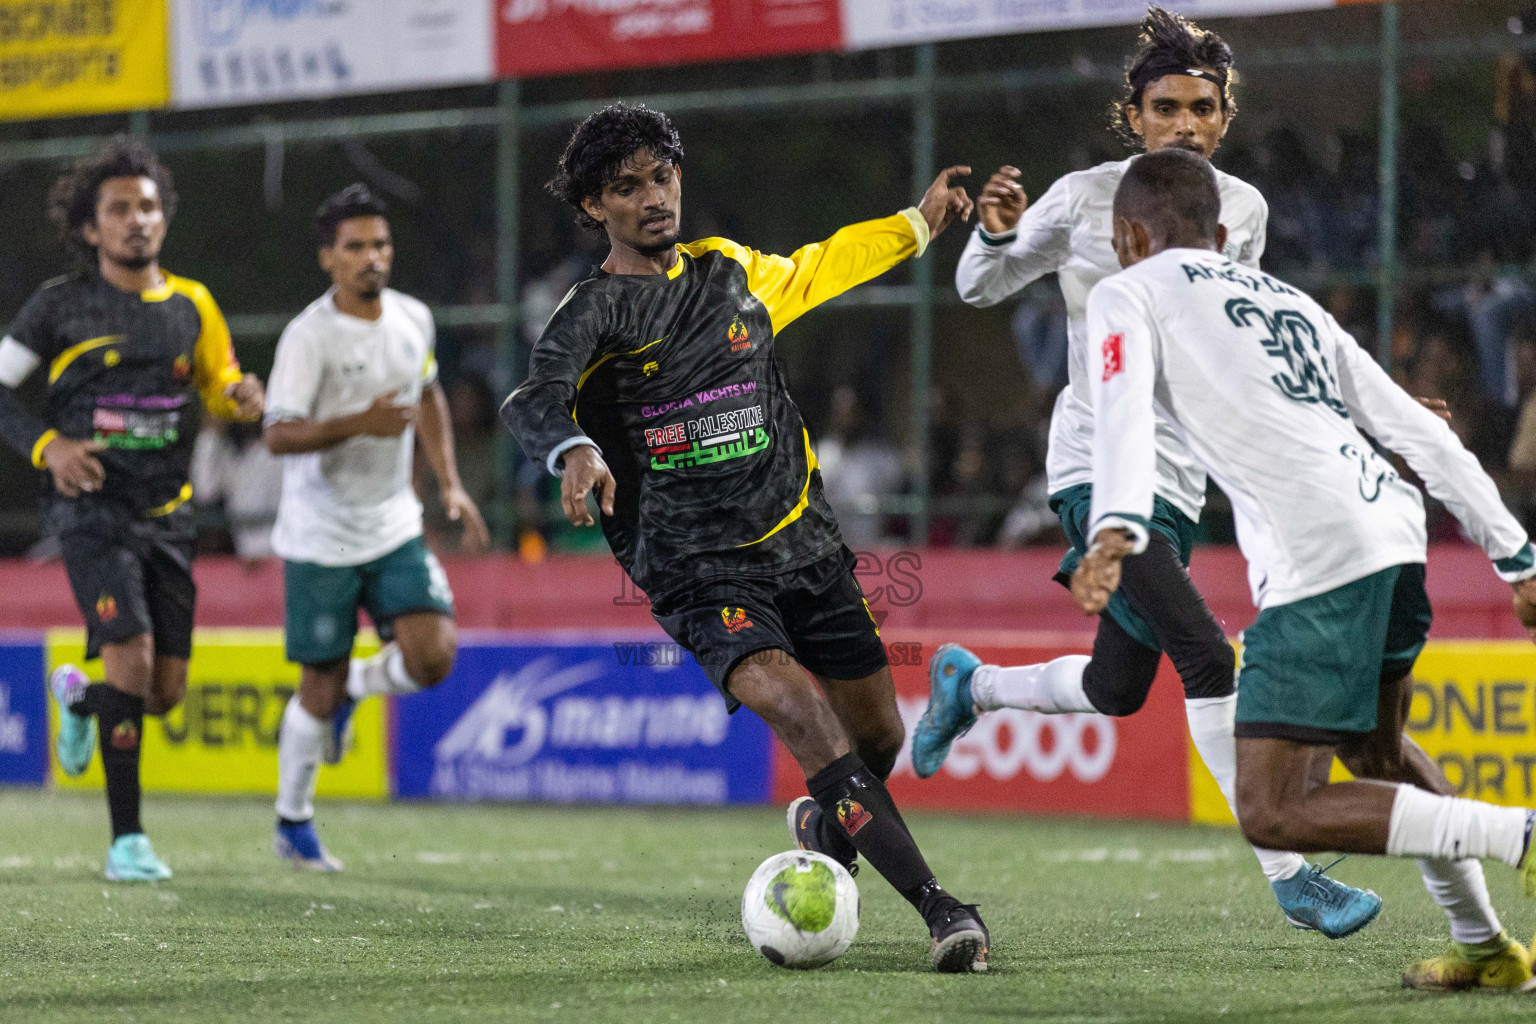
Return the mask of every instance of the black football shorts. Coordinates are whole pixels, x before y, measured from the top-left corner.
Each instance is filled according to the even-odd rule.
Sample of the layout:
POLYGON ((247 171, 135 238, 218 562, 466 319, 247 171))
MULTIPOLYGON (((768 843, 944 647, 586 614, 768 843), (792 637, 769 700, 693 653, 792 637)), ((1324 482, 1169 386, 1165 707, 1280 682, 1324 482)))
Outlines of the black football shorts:
POLYGON ((813 675, 847 681, 872 675, 889 663, 878 629, 854 572, 855 556, 844 546, 837 553, 810 565, 773 578, 725 577, 700 582, 655 601, 652 615, 675 641, 691 653, 724 697, 731 713, 741 705, 727 690, 730 673, 743 658, 760 650, 776 649, 790 654, 813 675))
POLYGON ((102 644, 123 643, 142 633, 152 634, 155 654, 181 658, 190 658, 196 593, 192 570, 196 534, 189 509, 158 519, 138 519, 124 516, 112 525, 83 523, 61 534, 62 556, 71 587, 87 628, 87 660, 98 658, 102 644))

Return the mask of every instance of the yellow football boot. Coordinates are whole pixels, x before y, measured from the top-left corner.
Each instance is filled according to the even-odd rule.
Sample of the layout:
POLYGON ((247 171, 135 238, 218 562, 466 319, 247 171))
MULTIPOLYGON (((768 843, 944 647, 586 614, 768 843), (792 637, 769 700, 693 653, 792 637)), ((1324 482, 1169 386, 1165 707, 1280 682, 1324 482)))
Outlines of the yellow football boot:
POLYGON ((1411 964, 1402 975, 1403 987, 1421 990, 1455 991, 1476 988, 1520 988, 1532 979, 1531 957, 1525 947, 1502 933, 1486 943, 1468 944, 1454 942, 1446 953, 1411 964))

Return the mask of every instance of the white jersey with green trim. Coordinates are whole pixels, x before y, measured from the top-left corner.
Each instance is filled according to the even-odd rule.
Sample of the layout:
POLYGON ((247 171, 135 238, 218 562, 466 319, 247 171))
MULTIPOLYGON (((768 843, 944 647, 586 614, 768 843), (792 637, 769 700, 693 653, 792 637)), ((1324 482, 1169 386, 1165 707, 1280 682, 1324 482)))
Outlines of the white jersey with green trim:
POLYGON ((1232 501, 1239 544, 1248 562, 1253 600, 1260 610, 1317 595, 1393 566, 1426 561, 1426 529, 1422 495, 1378 453, 1362 431, 1401 456, 1487 553, 1502 578, 1513 581, 1536 573, 1527 533, 1504 506, 1494 483, 1443 421, 1402 390, 1331 316, 1301 291, 1212 251, 1173 248, 1098 284, 1088 301, 1089 377, 1095 411, 1093 497, 1089 538, 1108 526, 1127 529, 1144 549, 1157 481, 1156 424, 1166 421, 1232 501))
MULTIPOLYGON (((998 304, 1046 274, 1055 271, 1068 309, 1068 384, 1057 397, 1052 416, 1046 469, 1050 493, 1092 481, 1093 410, 1088 387, 1086 309, 1089 292, 1099 281, 1121 270, 1112 246, 1112 209, 1114 195, 1131 159, 1106 163, 1061 177, 1027 209, 1015 231, 992 237, 979 228, 972 233, 956 271, 956 286, 964 301, 979 308, 998 304)), ((1240 179, 1217 170, 1222 206, 1221 223, 1228 229, 1227 256, 1256 270, 1265 247, 1268 207, 1260 191, 1240 179)), ((1158 423, 1158 493, 1196 521, 1205 502, 1206 475, 1167 423, 1158 423)))
MULTIPOLYGON (((287 419, 330 420, 362 412, 381 396, 396 392, 401 406, 417 404, 437 376, 434 321, 426 304, 390 288, 381 294, 382 316, 373 322, 344 313, 335 305, 333 288, 287 325, 279 341, 267 389, 265 422, 269 424, 287 419)), ((354 436, 323 450, 284 456, 283 486, 273 537, 273 550, 284 559, 330 566, 357 566, 387 554, 422 533, 422 507, 411 482, 415 431, 410 427, 394 437, 354 436)))

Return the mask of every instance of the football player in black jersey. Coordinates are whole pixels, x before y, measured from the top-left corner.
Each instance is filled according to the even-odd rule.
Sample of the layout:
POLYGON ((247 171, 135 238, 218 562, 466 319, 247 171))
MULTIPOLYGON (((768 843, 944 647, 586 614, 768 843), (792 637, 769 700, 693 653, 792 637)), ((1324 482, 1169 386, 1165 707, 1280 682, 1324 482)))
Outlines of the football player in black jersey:
POLYGON ((973 210, 971 200, 950 180, 969 168, 944 170, 915 208, 847 227, 786 257, 763 254, 719 237, 679 245, 683 147, 664 113, 618 103, 590 116, 575 130, 550 186, 586 227, 606 232, 611 250, 601 267, 570 291, 532 351, 529 377, 507 400, 502 415, 529 455, 562 476, 562 503, 573 523, 591 524, 586 495, 596 491, 605 535, 626 574, 651 597, 654 617, 699 663, 733 710, 744 703, 768 722, 804 770, 810 794, 790 805, 790 831, 797 844, 851 865, 860 853, 916 907, 931 930, 931 963, 943 972, 986 970, 989 936, 977 912, 940 888, 884 786, 905 738, 885 651, 827 502, 807 432, 777 370, 772 349, 777 333, 805 311, 923 252, 931 238, 973 210))
POLYGON ((40 470, 44 531, 59 536, 69 581, 87 627, 87 659, 102 658, 106 682, 92 683, 73 665, 57 666, 49 680, 61 708, 57 752, 63 772, 78 776, 88 767, 98 728, 113 837, 105 872, 112 881, 170 878, 171 871, 156 855, 140 823, 139 763, 143 716, 170 712, 185 696, 195 597, 191 566, 195 538, 188 473, 200 401, 216 416, 245 421, 260 419, 264 393, 258 378, 240 371, 223 316, 204 286, 161 270, 157 260, 176 198, 170 175, 144 143, 121 137, 76 165, 53 186, 48 209, 67 246, 81 259, 79 272, 46 283, 29 299, 0 343, 0 437, 40 470), (20 403, 13 390, 37 369, 47 368, 47 395, 41 419, 20 403))

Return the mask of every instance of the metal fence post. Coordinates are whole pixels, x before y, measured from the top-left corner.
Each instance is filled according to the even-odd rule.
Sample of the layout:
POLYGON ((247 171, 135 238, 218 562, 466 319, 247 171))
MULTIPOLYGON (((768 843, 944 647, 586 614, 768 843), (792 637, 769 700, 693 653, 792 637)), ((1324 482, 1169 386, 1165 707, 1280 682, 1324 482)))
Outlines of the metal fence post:
MULTIPOLYGON (((495 194, 496 220, 496 298, 503 314, 496 328, 496 394, 499 402, 520 380, 523 374, 521 327, 518 302, 519 167, 520 159, 520 85, 515 79, 499 83, 495 194)), ((512 504, 516 446, 509 432, 498 422, 495 429, 496 455, 495 500, 489 523, 495 545, 505 548, 514 546, 512 504)))
POLYGON ((1395 287, 1398 274, 1397 257, 1399 99, 1398 89, 1399 34, 1399 12, 1397 3, 1386 3, 1382 8, 1380 55, 1379 201, 1377 291, 1377 358, 1382 367, 1391 373, 1395 307, 1395 287))
MULTIPOLYGON (((911 357, 910 444, 913 455, 913 509, 909 519, 909 544, 922 547, 928 541, 931 494, 931 469, 929 461, 930 403, 932 365, 933 303, 932 256, 912 262, 913 297, 911 311, 911 357)), ((931 183, 935 174, 934 132, 936 47, 932 43, 916 46, 914 76, 918 86, 913 101, 913 127, 912 154, 914 195, 920 197, 931 183)))

